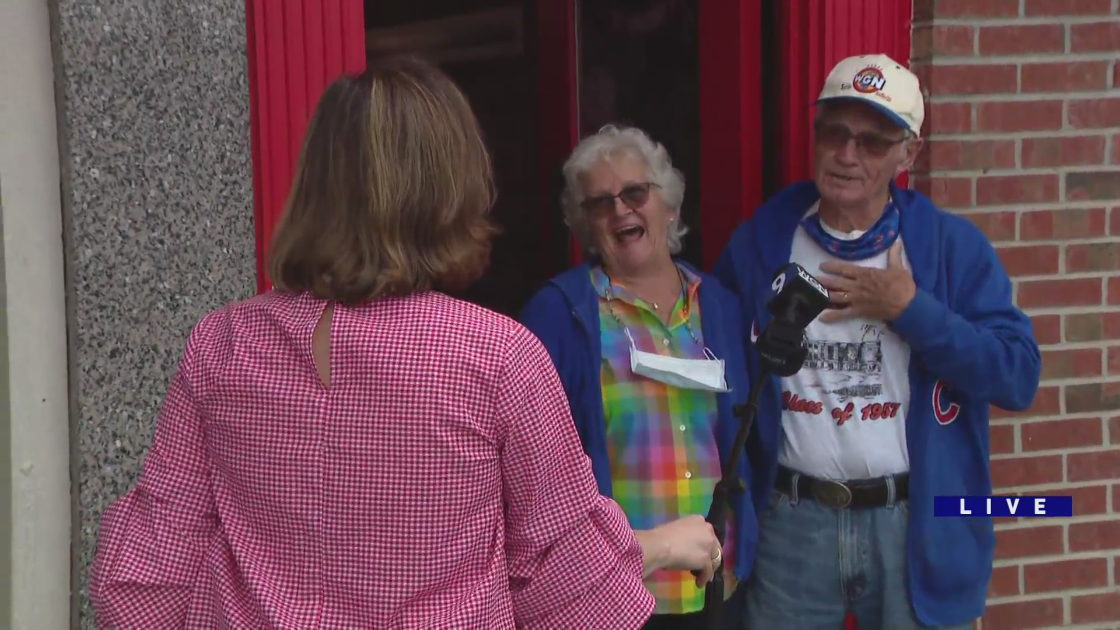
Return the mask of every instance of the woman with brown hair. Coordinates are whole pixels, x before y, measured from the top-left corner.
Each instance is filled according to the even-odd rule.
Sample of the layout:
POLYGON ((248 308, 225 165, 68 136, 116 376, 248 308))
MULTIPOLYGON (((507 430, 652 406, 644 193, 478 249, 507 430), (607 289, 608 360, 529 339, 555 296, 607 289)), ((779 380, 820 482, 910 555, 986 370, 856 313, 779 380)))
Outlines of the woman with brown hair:
POLYGON ((326 91, 311 122, 290 197, 270 250, 270 275, 277 289, 207 314, 193 330, 159 418, 153 444, 136 487, 105 511, 90 596, 102 627, 170 630, 176 628, 640 628, 654 605, 641 577, 664 567, 696 570, 709 580, 717 542, 702 518, 682 519, 637 539, 616 504, 599 495, 550 357, 532 334, 508 318, 443 294, 476 279, 485 267, 492 230, 487 217, 493 198, 491 167, 475 118, 460 91, 440 72, 416 61, 383 61, 359 76, 339 79, 326 91))

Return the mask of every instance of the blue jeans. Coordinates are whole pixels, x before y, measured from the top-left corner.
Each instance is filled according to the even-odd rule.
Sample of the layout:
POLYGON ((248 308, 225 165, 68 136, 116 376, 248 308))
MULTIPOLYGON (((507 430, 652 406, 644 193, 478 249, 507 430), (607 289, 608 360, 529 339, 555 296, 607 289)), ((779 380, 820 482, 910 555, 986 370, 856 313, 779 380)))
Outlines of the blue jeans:
MULTIPOLYGON (((839 510, 827 507, 810 498, 789 496, 774 490, 766 511, 759 517, 760 533, 757 558, 746 592, 745 630, 841 630, 848 610, 856 614, 858 630, 915 630, 928 628, 916 620, 909 600, 906 553, 908 502, 893 502, 883 507, 854 510, 839 510)), ((972 624, 966 623, 941 630, 971 630, 972 624)))

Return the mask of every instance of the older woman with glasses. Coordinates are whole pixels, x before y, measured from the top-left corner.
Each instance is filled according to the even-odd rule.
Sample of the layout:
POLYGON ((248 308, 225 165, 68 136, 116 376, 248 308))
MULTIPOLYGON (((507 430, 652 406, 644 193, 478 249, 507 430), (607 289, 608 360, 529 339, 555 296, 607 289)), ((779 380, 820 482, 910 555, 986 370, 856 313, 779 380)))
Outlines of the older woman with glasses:
MULTIPOLYGON (((679 218, 685 183, 663 147, 638 129, 608 126, 580 143, 564 166, 565 189, 562 197, 565 219, 581 243, 589 261, 552 279, 527 305, 520 320, 543 341, 561 377, 585 452, 589 455, 600 492, 615 499, 642 540, 654 548, 667 523, 706 515, 739 424, 731 407, 748 396, 740 313, 735 298, 714 279, 674 257, 686 230, 679 218)), ((662 570, 645 580, 656 601, 655 614, 645 628, 704 628, 704 587, 685 571, 662 570)), ((723 566, 728 596, 749 573, 754 555, 756 516, 745 492, 733 498, 733 517, 725 538, 726 547, 712 561, 723 566)), ((748 466, 744 454, 740 474, 746 479, 748 466)))

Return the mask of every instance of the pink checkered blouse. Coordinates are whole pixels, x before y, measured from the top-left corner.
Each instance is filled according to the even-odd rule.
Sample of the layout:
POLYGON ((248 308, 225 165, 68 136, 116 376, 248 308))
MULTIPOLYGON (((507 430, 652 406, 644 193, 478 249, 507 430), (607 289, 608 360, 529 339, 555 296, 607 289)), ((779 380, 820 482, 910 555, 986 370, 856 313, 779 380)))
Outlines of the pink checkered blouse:
POLYGON ((548 354, 532 335, 513 320, 433 291, 354 308, 336 306, 331 333, 331 386, 321 384, 312 359, 311 334, 328 302, 272 292, 209 314, 193 329, 157 424, 155 439, 135 488, 104 512, 90 593, 101 627, 148 630, 197 629, 449 629, 566 628, 618 630, 641 627, 655 604, 641 581, 642 553, 617 504, 599 495, 575 431, 566 399, 548 354))

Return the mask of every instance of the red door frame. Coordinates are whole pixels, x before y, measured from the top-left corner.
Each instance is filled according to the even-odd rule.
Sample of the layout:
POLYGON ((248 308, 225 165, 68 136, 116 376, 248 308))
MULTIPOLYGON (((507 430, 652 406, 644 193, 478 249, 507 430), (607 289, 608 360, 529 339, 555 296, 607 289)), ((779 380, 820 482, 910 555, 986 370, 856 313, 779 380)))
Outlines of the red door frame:
MULTIPOLYGON (((782 185, 812 176, 811 104, 829 68, 845 56, 880 51, 908 66, 910 59, 912 4, 895 0, 781 0, 776 25, 761 24, 761 0, 705 0, 699 4, 700 52, 701 175, 699 185, 704 266, 710 269, 737 223, 751 216, 762 200, 762 162, 773 151, 782 185), (762 28, 777 28, 780 70, 776 96, 762 85, 762 28), (779 98, 778 121, 763 121, 763 98, 779 98), (777 147, 762 147, 763 124, 779 126, 777 147)), ((270 288, 264 264, 272 231, 283 209, 308 120, 324 88, 342 73, 363 70, 366 62, 363 0, 245 0, 246 7, 254 197, 259 291, 270 288)), ((540 53, 540 114, 549 123, 541 127, 542 190, 551 195, 555 165, 561 163, 578 141, 578 59, 575 0, 537 0, 540 53)), ((542 209, 554 207, 554 199, 542 199, 542 209)), ((579 259, 578 249, 572 247, 573 262, 579 259)))
MULTIPOLYGON (((578 106, 578 61, 576 0, 536 0, 539 72, 538 80, 540 121, 539 136, 539 156, 542 197, 540 207, 543 212, 557 207, 553 198, 556 169, 564 162, 579 141, 578 106)), ((571 261, 580 260, 580 249, 574 238, 568 237, 571 261)), ((542 221, 542 229, 548 229, 549 222, 542 221)), ((550 264, 546 252, 545 264, 550 264)))
MULTIPOLYGON (((781 140, 774 149, 779 159, 781 184, 785 185, 812 177, 812 135, 813 103, 829 71, 840 60, 851 55, 883 53, 905 66, 910 66, 912 3, 895 0, 782 0, 779 4, 777 23, 780 72, 778 136, 781 140)), ((905 187, 908 178, 903 174, 899 184, 905 187)))
MULTIPOLYGON (((762 199, 761 162, 762 158, 761 19, 761 0, 716 1, 706 0, 698 3, 701 172, 699 186, 704 267, 711 268, 735 226, 750 215, 762 199)), ((538 0, 538 22, 541 51, 541 116, 550 123, 541 127, 542 161, 546 191, 556 164, 563 161, 578 142, 578 18, 575 0, 538 0)), ((579 245, 571 241, 571 262, 580 261, 579 245)), ((553 200, 546 200, 544 207, 552 207, 553 200)))
POLYGON ((762 162, 763 151, 762 20, 762 3, 770 0, 739 0, 735 2, 700 0, 699 5, 699 46, 700 135, 701 169, 698 189, 701 205, 701 235, 704 268, 711 269, 738 224, 753 215, 755 209, 763 200, 762 162))
MULTIPOLYGON (((246 7, 256 248, 259 292, 271 288, 266 269, 267 252, 272 232, 283 210, 310 115, 327 84, 345 72, 359 72, 366 67, 364 5, 363 0, 246 0, 246 7)), ((578 141, 577 61, 574 0, 537 0, 540 41, 540 112, 543 120, 553 121, 541 128, 542 189, 549 194, 556 164, 562 163, 578 141)), ((542 208, 551 208, 554 200, 542 198, 542 208)))
POLYGON ((363 71, 366 63, 363 0, 245 0, 247 41, 257 266, 259 292, 271 287, 266 270, 267 251, 273 230, 283 210, 308 122, 321 95, 329 83, 344 73, 363 71))

